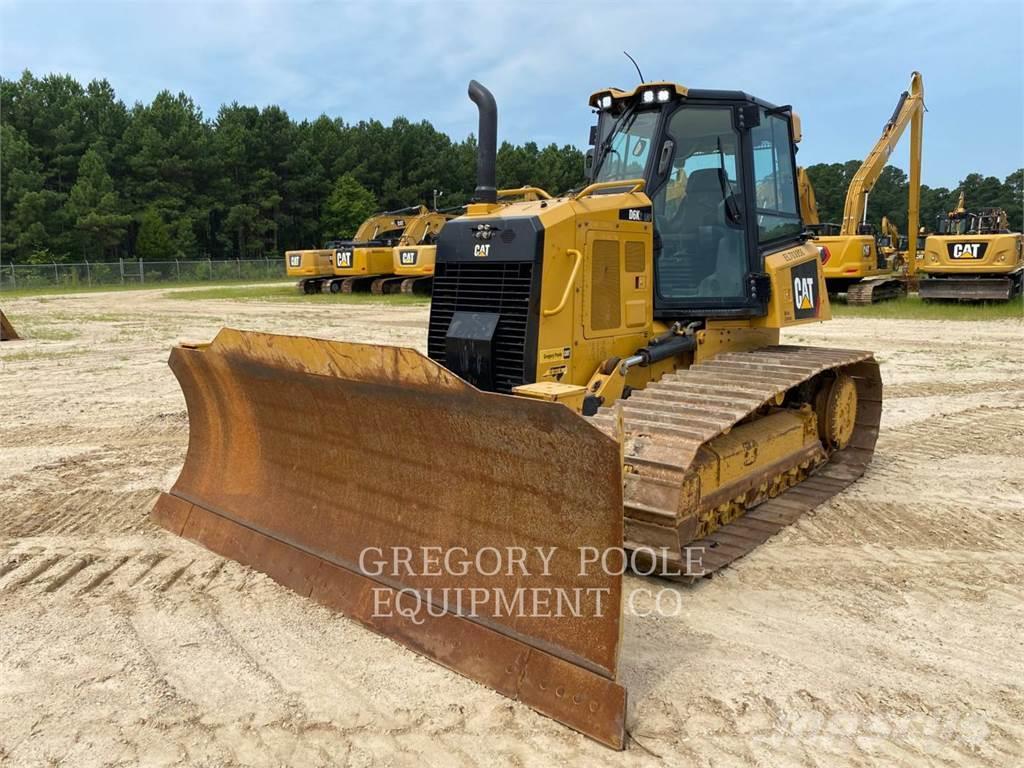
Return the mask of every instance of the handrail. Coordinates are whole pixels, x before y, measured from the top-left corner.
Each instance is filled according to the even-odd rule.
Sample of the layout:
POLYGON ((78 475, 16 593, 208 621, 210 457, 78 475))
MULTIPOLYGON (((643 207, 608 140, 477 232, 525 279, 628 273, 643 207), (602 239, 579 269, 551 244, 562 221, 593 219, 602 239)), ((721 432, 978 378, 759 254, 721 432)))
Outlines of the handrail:
POLYGON ((538 200, 546 200, 551 199, 551 195, 545 190, 541 188, 533 186, 525 186, 523 187, 498 190, 497 195, 498 199, 505 197, 511 197, 521 195, 525 197, 530 194, 534 194, 538 200))
POLYGON ((596 192, 607 189, 612 189, 631 186, 627 193, 631 193, 643 191, 646 185, 645 179, 631 179, 629 180, 620 180, 597 182, 590 184, 575 195, 575 199, 579 199, 590 196, 596 192))
POLYGON ((582 253, 575 249, 566 249, 566 254, 573 254, 575 259, 569 278, 559 304, 553 309, 546 309, 541 313, 545 317, 549 317, 560 313, 565 307, 574 284, 575 284, 582 261, 582 253))

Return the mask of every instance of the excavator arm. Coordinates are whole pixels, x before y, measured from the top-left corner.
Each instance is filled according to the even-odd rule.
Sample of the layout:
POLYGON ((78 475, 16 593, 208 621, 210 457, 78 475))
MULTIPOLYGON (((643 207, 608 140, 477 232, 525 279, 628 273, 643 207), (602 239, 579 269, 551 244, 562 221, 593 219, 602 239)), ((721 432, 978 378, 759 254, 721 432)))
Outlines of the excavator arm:
POLYGON ((820 222, 814 190, 809 177, 806 171, 803 167, 797 167, 797 182, 801 216, 804 225, 818 225, 820 222))
MULTIPOLYGON (((916 233, 919 229, 921 153, 924 107, 924 94, 923 79, 918 71, 912 72, 910 88, 902 94, 892 116, 883 128, 882 134, 855 174, 847 193, 841 230, 841 235, 857 235, 861 225, 865 222, 868 196, 907 126, 911 126, 910 168, 907 233, 916 233)), ((908 270, 912 276, 916 271, 916 259, 908 258, 908 270)))

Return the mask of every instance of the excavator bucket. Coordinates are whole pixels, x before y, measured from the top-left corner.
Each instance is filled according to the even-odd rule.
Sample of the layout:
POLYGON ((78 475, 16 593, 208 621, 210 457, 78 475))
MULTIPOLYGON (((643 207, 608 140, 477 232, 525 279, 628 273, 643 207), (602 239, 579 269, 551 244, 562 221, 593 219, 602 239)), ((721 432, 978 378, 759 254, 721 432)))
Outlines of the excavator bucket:
POLYGON ((8 319, 0 309, 0 341, 15 340, 20 338, 19 336, 8 319))
POLYGON ((191 431, 186 461, 175 486, 157 500, 151 519, 173 532, 263 572, 296 591, 340 611, 369 628, 617 749, 624 746, 625 689, 616 680, 620 628, 623 525, 620 444, 562 405, 480 391, 414 350, 222 329, 212 343, 174 347, 169 361, 186 398, 191 431))

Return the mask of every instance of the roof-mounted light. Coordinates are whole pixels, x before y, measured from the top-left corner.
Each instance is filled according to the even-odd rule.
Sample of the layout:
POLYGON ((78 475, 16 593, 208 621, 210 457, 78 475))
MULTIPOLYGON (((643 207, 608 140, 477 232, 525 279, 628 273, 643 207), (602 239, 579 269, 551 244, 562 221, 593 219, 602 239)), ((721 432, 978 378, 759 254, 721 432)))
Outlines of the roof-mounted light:
POLYGON ((599 100, 599 105, 601 109, 609 109, 612 105, 612 98, 610 94, 606 94, 601 96, 599 100))
POLYGON ((656 97, 658 102, 668 102, 670 98, 670 93, 669 89, 665 88, 661 88, 656 91, 656 97))
POLYGON ((646 104, 653 103, 655 99, 655 95, 654 91, 650 90, 645 90, 642 94, 642 102, 646 104))

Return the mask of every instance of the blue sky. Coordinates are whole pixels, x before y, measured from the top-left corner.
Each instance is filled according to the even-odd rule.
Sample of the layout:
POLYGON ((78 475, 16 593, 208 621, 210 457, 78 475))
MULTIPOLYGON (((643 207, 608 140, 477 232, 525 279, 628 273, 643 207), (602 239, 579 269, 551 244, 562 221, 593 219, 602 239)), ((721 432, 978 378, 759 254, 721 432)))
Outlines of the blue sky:
MULTIPOLYGON (((373 117, 388 122, 396 115, 425 119, 459 139, 475 129, 475 109, 465 96, 466 81, 475 76, 496 94, 500 114, 499 139, 584 144, 591 120, 586 96, 602 86, 634 86, 637 75, 621 50, 633 53, 648 79, 670 79, 694 87, 742 89, 774 102, 792 104, 803 118, 804 137, 799 160, 804 164, 861 158, 874 142, 915 68, 924 74, 926 105, 923 182, 932 186, 953 186, 970 170, 1003 177, 1024 164, 1024 3, 992 0, 913 2, 824 0, 794 3, 709 1, 547 2, 419 2, 179 1, 67 2, 0 0, 0 74, 13 79, 26 67, 35 73, 64 72, 83 80, 106 77, 126 102, 148 101, 161 89, 188 92, 211 118, 221 103, 280 104, 296 119, 325 113, 352 121, 373 117)), ((908 154, 906 136, 892 161, 905 168, 908 154)))

